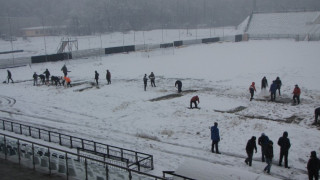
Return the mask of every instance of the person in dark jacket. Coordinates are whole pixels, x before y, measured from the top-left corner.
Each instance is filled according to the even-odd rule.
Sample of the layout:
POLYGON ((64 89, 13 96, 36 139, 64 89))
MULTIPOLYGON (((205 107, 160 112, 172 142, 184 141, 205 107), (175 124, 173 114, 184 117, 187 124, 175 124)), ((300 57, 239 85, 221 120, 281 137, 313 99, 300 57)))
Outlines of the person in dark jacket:
POLYGON ((98 85, 99 75, 99 74, 96 70, 95 73, 95 77, 96 85, 98 85))
POLYGON ((106 74, 107 84, 111 84, 111 74, 109 70, 108 69, 106 74))
POLYGON ((252 101, 254 94, 254 93, 256 90, 255 86, 255 82, 252 82, 252 83, 249 88, 249 91, 251 95, 250 101, 252 101))
POLYGON ((297 103, 300 104, 300 97, 301 91, 298 85, 296 84, 294 89, 293 92, 293 101, 295 105, 297 103))
POLYGON ((36 72, 34 72, 33 77, 33 83, 34 81, 33 86, 34 86, 38 85, 37 80, 38 80, 38 76, 36 72))
POLYGON ((282 85, 282 83, 279 77, 277 77, 275 81, 276 85, 277 85, 277 89, 279 92, 279 96, 281 96, 280 90, 282 85))
POLYGON ((60 77, 56 76, 51 76, 51 82, 52 86, 54 83, 56 87, 58 84, 61 86, 60 77))
POLYGON ((190 101, 190 108, 192 109, 193 108, 192 105, 193 103, 195 106, 195 108, 199 108, 197 106, 197 102, 200 103, 199 97, 197 96, 193 96, 190 101))
POLYGON ((218 154, 222 154, 219 151, 218 146, 219 140, 220 142, 220 137, 219 133, 218 124, 216 121, 214 124, 215 125, 210 128, 211 132, 211 136, 212 144, 211 149, 212 153, 216 152, 218 154), (214 150, 214 145, 216 149, 216 151, 214 151, 214 150))
POLYGON ((151 74, 149 76, 150 82, 151 80, 151 85, 152 87, 156 87, 155 82, 155 76, 153 72, 151 72, 151 74))
POLYGON ((288 165, 288 152, 291 146, 290 141, 288 137, 288 132, 285 131, 283 134, 283 136, 279 138, 278 143, 278 144, 280 147, 280 151, 279 166, 282 166, 282 161, 284 156, 285 168, 289 168, 288 165))
POLYGON ((13 81, 11 72, 8 70, 7 71, 7 82, 8 84, 10 79, 13 84, 14 82, 13 81))
POLYGON ((265 162, 265 154, 266 148, 268 144, 269 140, 268 136, 267 136, 263 133, 262 133, 258 140, 258 144, 261 146, 262 162, 265 162))
POLYGON ((146 91, 147 84, 148 78, 147 79, 147 74, 145 74, 143 78, 144 86, 144 91, 146 91))
POLYGON ((319 107, 315 109, 315 120, 314 124, 317 124, 318 122, 318 118, 320 114, 320 107, 319 107))
POLYGON ((182 92, 182 82, 179 80, 178 79, 175 83, 175 87, 179 86, 178 87, 178 93, 182 92))
POLYGON ((267 89, 265 88, 268 87, 268 83, 266 77, 264 76, 261 82, 261 90, 263 89, 267 89))
POLYGON ((246 152, 248 156, 245 161, 246 164, 250 166, 252 165, 252 159, 254 151, 255 149, 255 153, 257 153, 256 138, 255 136, 251 136, 253 137, 249 140, 248 141, 246 147, 246 152))
POLYGON ((45 76, 42 74, 39 75, 40 81, 42 84, 45 84, 45 76))
POLYGON ((273 142, 271 141, 269 141, 267 146, 266 147, 265 153, 267 166, 264 169, 264 171, 268 173, 269 175, 270 173, 270 172, 272 164, 272 160, 274 156, 273 151, 273 142))
POLYGON ((68 70, 67 69, 66 65, 65 65, 61 68, 61 72, 62 70, 65 78, 67 75, 68 70))
POLYGON ((43 74, 45 74, 45 79, 47 84, 49 84, 50 71, 49 73, 48 69, 46 69, 43 74))
POLYGON ((311 154, 310 158, 307 164, 307 167, 309 180, 314 180, 312 179, 318 180, 319 178, 320 162, 320 160, 318 159, 315 151, 312 151, 311 154))
POLYGON ((276 97, 276 94, 277 86, 274 80, 272 84, 271 84, 269 92, 271 93, 271 101, 275 101, 276 97))

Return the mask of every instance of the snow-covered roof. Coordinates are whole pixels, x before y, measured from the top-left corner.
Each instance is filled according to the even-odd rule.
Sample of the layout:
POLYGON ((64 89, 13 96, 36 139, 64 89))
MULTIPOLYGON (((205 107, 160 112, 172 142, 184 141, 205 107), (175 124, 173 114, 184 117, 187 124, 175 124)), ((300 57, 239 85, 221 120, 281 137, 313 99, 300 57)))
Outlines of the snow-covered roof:
POLYGON ((32 27, 26 28, 22 28, 22 30, 36 30, 49 29, 64 28, 66 28, 66 26, 40 26, 36 27, 32 27))
POLYGON ((314 26, 320 26, 316 22, 320 15, 320 11, 315 11, 313 12, 293 12, 271 13, 253 13, 247 32, 249 34, 297 34, 316 33, 320 33, 320 31, 314 26))

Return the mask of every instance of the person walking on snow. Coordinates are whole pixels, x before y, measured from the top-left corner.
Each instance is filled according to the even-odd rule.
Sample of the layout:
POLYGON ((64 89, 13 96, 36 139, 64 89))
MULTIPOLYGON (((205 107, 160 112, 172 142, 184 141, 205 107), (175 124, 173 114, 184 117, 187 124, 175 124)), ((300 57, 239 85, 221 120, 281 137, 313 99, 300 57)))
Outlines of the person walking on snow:
POLYGON ((145 74, 143 78, 144 86, 144 91, 146 91, 147 84, 148 78, 147 79, 147 74, 145 74))
POLYGON ((266 149, 265 153, 267 166, 264 169, 264 171, 268 173, 269 175, 270 173, 270 172, 272 164, 272 160, 274 156, 273 151, 273 142, 271 141, 269 141, 267 146, 266 149))
POLYGON ((34 86, 38 85, 37 80, 38 80, 38 76, 36 72, 34 72, 33 77, 33 83, 34 81, 33 86, 34 86))
POLYGON ((271 101, 275 101, 276 99, 276 97, 277 85, 275 81, 274 80, 272 84, 271 84, 269 92, 271 93, 271 101))
POLYGON ((251 95, 250 101, 252 101, 254 94, 254 93, 256 90, 255 86, 255 82, 252 82, 252 83, 249 88, 249 91, 251 95))
POLYGON ((265 162, 265 154, 266 148, 268 144, 269 140, 268 136, 267 136, 263 133, 262 133, 258 140, 258 144, 261 146, 262 162, 265 162))
POLYGON ((277 89, 279 92, 279 96, 281 96, 280 90, 282 85, 282 83, 279 77, 277 77, 275 81, 276 85, 277 85, 277 89))
POLYGON ((108 69, 106 74, 107 84, 111 84, 111 74, 109 70, 108 69))
POLYGON ((151 80, 151 85, 152 87, 156 87, 155 82, 155 76, 153 72, 151 72, 151 74, 149 76, 150 82, 151 80))
POLYGON ((197 102, 200 103, 199 97, 197 96, 195 96, 191 98, 190 103, 190 108, 192 109, 193 108, 192 105, 193 103, 195 106, 195 108, 199 108, 197 106, 197 102))
POLYGON ((248 156, 245 160, 245 163, 250 166, 252 165, 252 159, 254 151, 255 149, 255 153, 257 153, 256 138, 255 136, 251 136, 253 137, 249 140, 248 141, 246 147, 246 152, 248 156))
POLYGON ((309 180, 314 180, 312 179, 318 180, 319 178, 320 162, 320 160, 318 159, 315 151, 312 151, 311 154, 310 158, 307 164, 307 167, 309 180))
POLYGON ((61 69, 61 72, 62 70, 65 78, 67 75, 67 71, 68 73, 67 68, 65 64, 64 65, 61 69))
POLYGON ((182 82, 179 80, 178 79, 175 83, 175 87, 179 86, 178 87, 178 93, 182 92, 182 82))
POLYGON ((218 124, 216 121, 214 124, 215 125, 210 128, 211 132, 211 138, 212 142, 211 151, 212 153, 216 152, 218 154, 222 154, 219 151, 218 146, 219 140, 220 142, 220 137, 219 133, 218 124), (214 151, 214 146, 216 149, 216 151, 214 151))
POLYGON ((293 101, 295 105, 297 101, 298 104, 300 104, 300 97, 301 91, 297 84, 296 84, 294 89, 293 92, 293 101))
POLYGON ((280 151, 279 166, 282 166, 282 161, 284 156, 285 168, 289 168, 288 165, 288 152, 291 146, 290 141, 288 137, 288 132, 285 131, 283 134, 283 136, 279 138, 278 143, 278 144, 280 147, 280 151))
POLYGON ((10 79, 13 84, 14 82, 13 81, 11 72, 8 70, 7 71, 7 83, 8 81, 8 84, 10 79))
POLYGON ((96 85, 98 85, 99 75, 99 74, 96 70, 95 73, 95 77, 96 85))
POLYGON ((268 88, 268 83, 266 77, 264 76, 261 82, 261 90, 266 89, 267 86, 268 88))
POLYGON ((320 114, 320 107, 319 107, 315 109, 315 120, 314 124, 317 124, 318 122, 318 118, 320 114))
POLYGON ((49 83, 50 72, 48 70, 47 68, 43 74, 45 74, 45 76, 46 84, 50 84, 49 83))

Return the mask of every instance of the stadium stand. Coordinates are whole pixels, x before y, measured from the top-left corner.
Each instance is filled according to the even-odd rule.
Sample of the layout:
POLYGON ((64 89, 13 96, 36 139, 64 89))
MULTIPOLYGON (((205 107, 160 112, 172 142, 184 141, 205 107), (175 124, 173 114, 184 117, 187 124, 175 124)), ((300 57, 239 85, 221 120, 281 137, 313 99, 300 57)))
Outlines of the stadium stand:
POLYGON ((298 40, 320 40, 320 11, 314 11, 312 12, 288 12, 266 13, 253 13, 245 20, 247 24, 246 29, 244 33, 248 34, 250 39, 262 39, 285 38, 292 38, 298 40))

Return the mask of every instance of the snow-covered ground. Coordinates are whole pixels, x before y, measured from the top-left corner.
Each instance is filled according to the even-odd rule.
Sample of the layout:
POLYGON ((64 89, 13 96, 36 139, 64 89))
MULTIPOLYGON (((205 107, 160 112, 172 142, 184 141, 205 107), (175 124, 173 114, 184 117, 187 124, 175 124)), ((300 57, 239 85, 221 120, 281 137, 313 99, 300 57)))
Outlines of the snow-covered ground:
MULTIPOLYGON (((0 117, 32 125, 42 125, 56 131, 63 132, 105 143, 154 155, 155 170, 149 173, 161 176, 163 170, 176 170, 182 165, 191 164, 192 160, 202 168, 196 172, 216 174, 219 179, 248 179, 249 175, 255 179, 307 179, 306 166, 311 150, 320 153, 319 141, 320 135, 318 128, 311 125, 314 120, 314 108, 320 105, 319 62, 320 52, 320 42, 297 42, 289 40, 276 40, 272 41, 254 41, 235 43, 224 43, 206 44, 177 48, 171 54, 145 56, 142 52, 112 55, 85 59, 46 63, 10 69, 13 75, 14 84, 0 84, 0 117), (243 162, 246 156, 245 149, 247 141, 253 136, 259 137, 264 132, 274 143, 274 164, 271 169, 271 175, 264 174, 263 170, 266 164, 260 161, 261 153, 259 145, 251 168, 243 162), (74 86, 69 88, 42 85, 33 87, 32 76, 34 72, 43 73, 47 67, 52 75, 62 76, 61 68, 65 63, 70 71, 69 75, 74 86), (282 93, 277 102, 265 101, 264 93, 260 92, 260 84, 263 76, 267 77, 269 85, 278 75, 283 82, 282 93), (277 166, 279 155, 278 139, 284 131, 288 132, 292 144, 289 154, 289 169, 277 166), (211 144, 209 127, 218 121, 221 139, 219 147, 222 154, 218 155, 210 152, 211 144), (148 82, 147 92, 143 90, 142 76, 154 71, 157 87, 151 87, 148 82), (302 91, 301 104, 296 106, 291 105, 292 92, 295 84, 299 85, 302 91), (200 109, 188 110, 190 98, 195 95, 200 96, 200 109), (249 101, 249 86, 254 80, 258 86, 254 101, 249 101), (173 84, 179 79, 183 82, 183 92, 181 97, 174 97, 177 91, 173 84), (100 82, 98 87, 93 85, 95 69, 100 73, 100 82), (112 85, 107 85, 105 77, 107 68, 112 74, 112 85), (172 98, 156 101, 149 100, 172 94, 172 98), (14 104, 6 103, 8 98, 16 99, 14 104)), ((0 69, 0 76, 3 82, 7 75, 6 69, 0 69)))
MULTIPOLYGON (((211 37, 221 37, 228 36, 236 34, 243 32, 243 27, 239 28, 231 27, 218 27, 220 28, 198 29, 169 29, 145 31, 129 31, 124 33, 118 32, 106 34, 100 34, 89 36, 74 37, 66 36, 55 36, 33 37, 29 37, 26 39, 20 38, 22 37, 17 38, 17 41, 5 41, 0 39, 0 52, 10 51, 15 50, 24 50, 23 52, 11 54, 0 54, 0 59, 14 58, 21 57, 29 57, 38 55, 53 54, 57 53, 60 46, 61 40, 77 40, 78 50, 113 47, 131 45, 140 45, 147 44, 147 45, 163 43, 173 43, 173 41, 208 38, 211 37)), ((72 51, 77 51, 75 46, 73 43, 72 51)), ((66 47, 66 52, 70 51, 66 47)))

